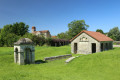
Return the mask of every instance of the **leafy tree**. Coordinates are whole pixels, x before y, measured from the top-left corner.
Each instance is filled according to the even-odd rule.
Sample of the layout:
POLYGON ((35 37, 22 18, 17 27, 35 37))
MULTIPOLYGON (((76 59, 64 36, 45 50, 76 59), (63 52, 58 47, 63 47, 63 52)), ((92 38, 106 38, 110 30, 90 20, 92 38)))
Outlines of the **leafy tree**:
POLYGON ((4 42, 0 34, 0 47, 4 46, 4 42))
POLYGON ((28 30, 29 26, 28 25, 24 25, 26 24, 22 22, 18 23, 17 22, 13 24, 6 25, 1 29, 0 30, 0 46, 13 46, 13 43, 17 41, 18 40, 20 36, 22 36, 27 33, 28 33, 28 30))
POLYGON ((66 38, 66 34, 63 32, 57 35, 59 39, 65 39, 66 38))
POLYGON ((45 38, 43 37, 34 35, 30 33, 26 33, 23 37, 22 35, 22 38, 29 38, 33 41, 35 45, 37 45, 41 46, 45 44, 45 38))
POLYGON ((1 34, 1 30, 2 30, 0 27, 0 32, 1 34))
POLYGON ((71 38, 68 33, 68 31, 60 33, 56 36, 60 39, 64 39, 67 40, 71 39, 71 38))
POLYGON ((28 30, 29 26, 28 25, 24 25, 26 24, 22 22, 18 23, 18 22, 15 23, 12 25, 13 24, 5 25, 1 31, 1 34, 8 35, 6 34, 13 33, 19 36, 23 36, 24 34, 28 33, 28 30))
POLYGON ((71 22, 68 24, 69 32, 68 30, 70 38, 74 37, 75 36, 80 32, 83 30, 88 30, 86 29, 90 26, 86 24, 84 20, 75 20, 71 22))
POLYGON ((16 42, 19 38, 19 36, 18 36, 13 33, 10 33, 6 35, 6 37, 5 35, 3 39, 4 41, 4 46, 8 46, 11 47, 15 44, 13 43, 16 42))
POLYGON ((20 38, 28 38, 32 40, 34 35, 30 33, 27 33, 20 38))
POLYGON ((120 32, 118 27, 114 27, 113 29, 110 29, 109 33, 108 31, 108 36, 117 41, 119 41, 120 39, 120 32))
POLYGON ((51 46, 52 42, 52 38, 47 38, 45 42, 47 44, 45 45, 51 46))
POLYGON ((100 33, 104 34, 103 30, 99 29, 97 29, 96 32, 100 32, 100 33))

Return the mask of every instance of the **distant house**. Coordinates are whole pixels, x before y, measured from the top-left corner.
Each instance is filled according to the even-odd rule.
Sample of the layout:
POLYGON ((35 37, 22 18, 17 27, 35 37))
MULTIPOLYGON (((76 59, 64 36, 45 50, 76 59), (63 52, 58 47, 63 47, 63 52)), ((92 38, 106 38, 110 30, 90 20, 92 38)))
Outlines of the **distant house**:
POLYGON ((50 38, 51 36, 51 35, 49 31, 49 30, 37 31, 36 32, 36 27, 34 25, 32 28, 32 34, 34 34, 38 36, 44 36, 46 38, 50 38))
POLYGON ((78 34, 72 39, 71 40, 71 52, 77 54, 89 54, 103 51, 108 50, 113 48, 113 40, 110 38, 99 32, 97 32, 82 30, 84 31, 82 31, 78 34))

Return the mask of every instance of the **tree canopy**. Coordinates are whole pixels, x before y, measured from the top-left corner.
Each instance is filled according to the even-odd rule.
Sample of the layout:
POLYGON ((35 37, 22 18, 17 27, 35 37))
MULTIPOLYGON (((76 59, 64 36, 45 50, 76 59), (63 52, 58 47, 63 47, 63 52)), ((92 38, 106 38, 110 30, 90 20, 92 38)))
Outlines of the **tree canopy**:
POLYGON ((111 31, 108 32, 108 36, 117 41, 119 41, 120 39, 120 31, 118 27, 115 27, 109 30, 111 31))
POLYGON ((68 29, 68 33, 70 37, 71 38, 72 38, 76 35, 83 30, 87 30, 89 26, 89 25, 86 24, 84 20, 75 20, 71 22, 68 24, 69 31, 68 29))
POLYGON ((103 30, 101 29, 97 29, 96 32, 100 32, 100 33, 104 34, 103 30))
POLYGON ((28 25, 24 25, 26 24, 22 22, 18 23, 18 22, 15 23, 12 25, 13 24, 5 25, 1 31, 1 34, 5 33, 6 34, 13 33, 19 36, 23 36, 24 34, 28 33, 28 30, 29 26, 28 25))
POLYGON ((19 38, 29 32, 28 31, 29 26, 28 25, 24 25, 26 24, 22 22, 19 23, 17 22, 13 24, 6 25, 1 29, 0 30, 0 46, 13 46, 13 43, 16 42, 19 38))
POLYGON ((56 36, 60 39, 64 39, 69 40, 70 39, 70 35, 69 37, 68 31, 60 33, 56 36))

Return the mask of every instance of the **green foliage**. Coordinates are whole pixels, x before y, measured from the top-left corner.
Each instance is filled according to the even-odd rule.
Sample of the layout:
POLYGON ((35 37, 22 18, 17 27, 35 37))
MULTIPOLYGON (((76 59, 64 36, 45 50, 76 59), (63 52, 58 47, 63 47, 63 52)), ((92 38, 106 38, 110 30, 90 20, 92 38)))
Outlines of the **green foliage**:
POLYGON ((3 39, 4 41, 4 45, 7 46, 11 47, 14 46, 14 42, 16 42, 19 38, 20 37, 12 33, 7 34, 6 37, 5 35, 3 39))
POLYGON ((103 30, 99 29, 97 29, 96 32, 100 32, 100 33, 104 34, 103 30))
POLYGON ((0 38, 0 46, 6 46, 11 47, 15 44, 13 43, 16 42, 20 37, 14 34, 14 33, 10 33, 8 34, 5 36, 4 37, 1 33, 0 38))
POLYGON ((29 26, 28 25, 24 25, 26 24, 22 22, 18 23, 17 22, 12 25, 14 29, 13 28, 13 33, 14 33, 19 36, 23 36, 24 34, 28 33, 28 30, 29 26))
POLYGON ((69 40, 75 36, 83 30, 88 30, 86 29, 90 26, 86 24, 84 20, 75 20, 71 22, 68 24, 68 26, 69 30, 65 32, 60 33, 56 36, 60 39, 64 39, 69 40))
POLYGON ((1 30, 2 30, 0 27, 0 32, 1 34, 1 30))
POLYGON ((18 23, 17 22, 15 23, 12 25, 13 24, 5 25, 1 31, 1 34, 4 35, 11 33, 13 33, 19 36, 23 36, 24 34, 28 33, 28 30, 29 26, 28 25, 24 25, 26 24, 22 22, 18 23))
POLYGON ((31 33, 27 33, 20 38, 26 38, 33 39, 33 36, 35 36, 31 33))
POLYGON ((60 33, 56 36, 60 39, 64 39, 67 40, 71 39, 71 38, 68 33, 68 31, 60 33))
POLYGON ((84 20, 75 20, 73 21, 68 24, 69 32, 68 30, 70 38, 72 38, 82 31, 83 30, 88 30, 86 29, 90 26, 86 24, 84 20))
POLYGON ((0 47, 4 46, 4 39, 3 41, 1 34, 0 36, 0 47))
POLYGON ((112 38, 114 40, 119 41, 120 39, 120 31, 118 27, 115 27, 109 30, 111 31, 108 32, 108 36, 112 38))
POLYGON ((28 25, 24 25, 26 24, 22 22, 18 23, 17 22, 13 24, 6 25, 1 29, 0 30, 0 46, 9 46, 7 47, 12 46, 13 46, 13 43, 17 41, 20 37, 29 32, 28 31, 29 26, 28 25))
POLYGON ((31 39, 34 43, 36 45, 43 46, 45 43, 45 38, 41 36, 37 36, 33 34, 29 33, 26 33, 25 35, 20 38, 27 38, 31 39))
MULTIPOLYGON (((120 78, 119 73, 120 75, 120 48, 116 48, 112 50, 93 54, 85 55, 78 57, 71 61, 70 63, 66 64, 65 65, 65 61, 66 59, 52 61, 45 63, 36 64, 24 65, 20 66, 14 63, 14 57, 13 59, 14 53, 14 48, 12 47, 1 47, 0 50, 0 80, 97 80, 119 80, 120 78)), ((54 47, 48 47, 42 46, 44 47, 36 47, 35 50, 35 60, 42 60, 45 58, 43 57, 48 57, 61 55, 70 54, 70 46, 54 47)))
POLYGON ((112 35, 109 37, 114 40, 116 40, 116 37, 112 35))
POLYGON ((52 38, 47 38, 46 41, 46 45, 51 46, 52 40, 52 38))

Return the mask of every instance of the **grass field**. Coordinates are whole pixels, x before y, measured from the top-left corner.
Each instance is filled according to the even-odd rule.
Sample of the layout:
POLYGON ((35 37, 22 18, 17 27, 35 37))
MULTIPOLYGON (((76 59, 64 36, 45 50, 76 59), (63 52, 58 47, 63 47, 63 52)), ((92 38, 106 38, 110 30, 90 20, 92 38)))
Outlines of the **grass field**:
MULTIPOLYGON (((13 60, 14 55, 13 54, 13 48, 11 47, 0 47, 0 80, 120 80, 120 48, 116 48, 112 50, 102 52, 88 55, 84 55, 75 59, 69 63, 67 64, 65 64, 65 59, 53 61, 46 63, 37 64, 23 65, 16 65, 13 60)), ((37 60, 41 60, 45 57, 55 56, 60 55, 66 54, 70 54, 70 48, 69 46, 57 47, 47 47, 43 46, 45 47, 36 47, 35 50, 35 59, 37 60)))

